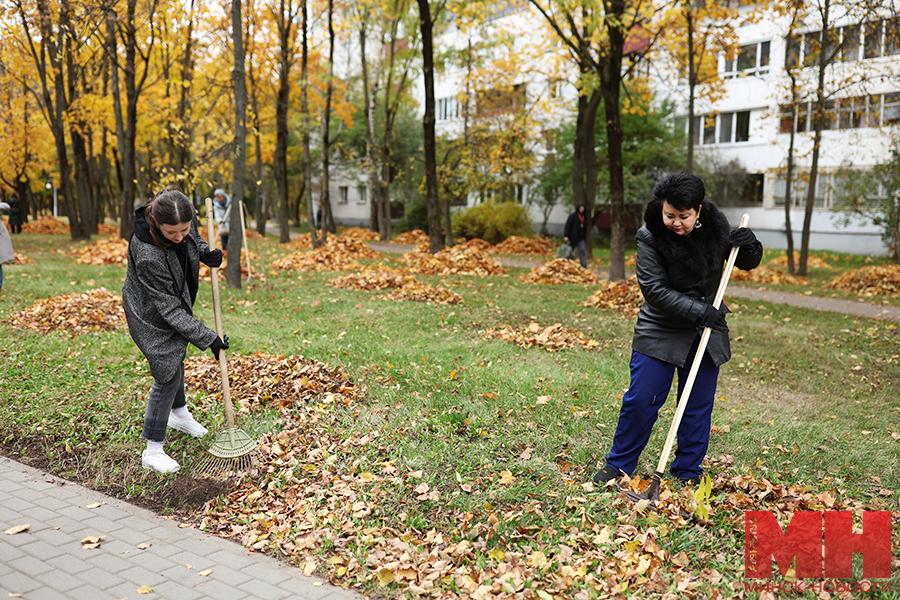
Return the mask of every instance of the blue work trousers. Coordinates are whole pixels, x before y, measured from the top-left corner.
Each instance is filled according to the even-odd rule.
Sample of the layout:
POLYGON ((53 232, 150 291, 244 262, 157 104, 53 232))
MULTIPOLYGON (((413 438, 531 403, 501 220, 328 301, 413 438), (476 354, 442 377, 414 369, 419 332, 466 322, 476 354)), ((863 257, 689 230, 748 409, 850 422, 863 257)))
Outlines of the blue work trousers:
MULTIPOLYGON (((633 351, 630 365, 631 373, 631 384, 623 398, 617 427, 612 447, 606 459, 608 465, 631 475, 637 466, 640 455, 648 441, 660 410, 667 399, 676 369, 678 373, 678 398, 680 399, 699 344, 699 335, 689 352, 686 364, 681 367, 633 351)), ((681 422, 677 432, 677 446, 674 460, 670 469, 673 476, 683 479, 702 475, 701 464, 708 449, 712 413, 719 369, 706 351, 700 366, 681 422)), ((665 423, 667 433, 671 423, 665 423)))

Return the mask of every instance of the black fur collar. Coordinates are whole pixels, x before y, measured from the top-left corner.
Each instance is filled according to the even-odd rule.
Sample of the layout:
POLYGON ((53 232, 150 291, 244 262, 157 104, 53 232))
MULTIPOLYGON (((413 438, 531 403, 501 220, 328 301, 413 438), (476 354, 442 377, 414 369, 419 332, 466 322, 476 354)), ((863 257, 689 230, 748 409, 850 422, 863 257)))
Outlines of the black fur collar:
POLYGON ((648 203, 644 216, 646 227, 653 237, 656 248, 670 261, 682 264, 691 272, 704 276, 722 270, 723 256, 729 252, 731 227, 723 213, 709 200, 703 201, 699 219, 701 227, 695 227, 688 236, 679 236, 664 225, 662 217, 662 200, 655 199, 648 203))

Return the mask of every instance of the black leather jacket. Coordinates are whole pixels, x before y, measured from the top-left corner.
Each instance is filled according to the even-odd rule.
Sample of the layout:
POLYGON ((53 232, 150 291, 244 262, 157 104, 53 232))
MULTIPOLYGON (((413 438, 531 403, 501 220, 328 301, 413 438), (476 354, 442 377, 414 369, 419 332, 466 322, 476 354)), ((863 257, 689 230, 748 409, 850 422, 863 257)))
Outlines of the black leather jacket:
MULTIPOLYGON (((693 230, 689 236, 679 236, 664 226, 662 219, 662 201, 654 200, 649 203, 645 213, 645 224, 637 233, 636 273, 645 301, 640 311, 634 329, 633 350, 674 365, 685 366, 693 340, 702 330, 697 324, 707 306, 714 300, 725 263, 731 250, 730 237, 731 228, 725 216, 708 200, 703 202, 700 219, 702 227, 693 230)), ((712 331, 707 350, 718 367, 730 360, 730 345, 727 328, 712 331)), ((753 248, 740 248, 735 265, 742 270, 750 270, 759 265, 763 251, 763 245, 757 240, 753 248)))

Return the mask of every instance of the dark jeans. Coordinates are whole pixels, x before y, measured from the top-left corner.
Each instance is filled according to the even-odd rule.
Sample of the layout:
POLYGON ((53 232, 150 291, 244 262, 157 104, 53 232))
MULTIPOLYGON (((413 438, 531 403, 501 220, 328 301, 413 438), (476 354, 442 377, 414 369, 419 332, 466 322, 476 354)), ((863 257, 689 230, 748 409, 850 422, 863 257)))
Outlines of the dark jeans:
POLYGON ((222 245, 221 248, 223 251, 227 251, 229 236, 229 234, 220 234, 221 241, 222 245))
MULTIPOLYGON (((606 459, 608 465, 621 470, 630 475, 634 472, 641 454, 648 441, 660 410, 667 399, 675 371, 679 372, 678 398, 680 398, 699 344, 699 335, 695 340, 685 367, 680 367, 633 351, 631 362, 631 384, 623 398, 617 427, 612 447, 606 459)), ((699 369, 681 422, 677 432, 677 447, 670 471, 675 477, 686 478, 702 475, 701 464, 708 450, 712 412, 719 370, 707 352, 704 356, 699 369)), ((669 422, 664 433, 668 433, 669 422)))
POLYGON ((577 243, 576 248, 579 259, 582 267, 587 268, 587 259, 585 246, 585 242, 586 241, 582 240, 577 243))
POLYGON ((143 427, 142 437, 148 440, 159 442, 164 442, 169 414, 175 408, 179 408, 186 405, 184 386, 184 365, 182 364, 176 376, 170 381, 165 383, 155 380, 150 392, 143 427))
POLYGON ((21 233, 22 231, 22 225, 20 224, 12 224, 11 226, 10 224, 11 233, 21 233))

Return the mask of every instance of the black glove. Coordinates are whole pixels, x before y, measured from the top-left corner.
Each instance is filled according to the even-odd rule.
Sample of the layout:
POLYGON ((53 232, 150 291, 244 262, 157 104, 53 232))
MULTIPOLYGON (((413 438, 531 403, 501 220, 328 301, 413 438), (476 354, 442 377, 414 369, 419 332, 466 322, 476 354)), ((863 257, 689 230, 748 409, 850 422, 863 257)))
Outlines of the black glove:
POLYGON ((211 268, 216 268, 220 267, 223 261, 223 254, 222 250, 218 249, 214 249, 206 253, 202 258, 202 262, 211 268))
POLYGON ((737 229, 733 229, 730 234, 731 244, 734 247, 739 247, 746 248, 751 247, 758 241, 752 230, 746 227, 742 227, 737 229))
POLYGON ((716 329, 723 329, 726 325, 725 314, 723 309, 718 309, 711 304, 705 306, 704 314, 698 319, 697 324, 698 327, 704 328, 708 327, 716 329))
POLYGON ((228 337, 226 334, 223 340, 217 336, 215 340, 211 343, 210 348, 216 359, 220 358, 219 357, 219 352, 229 348, 228 337))

